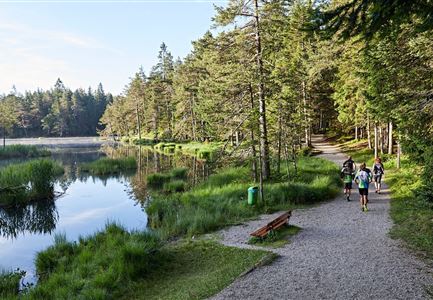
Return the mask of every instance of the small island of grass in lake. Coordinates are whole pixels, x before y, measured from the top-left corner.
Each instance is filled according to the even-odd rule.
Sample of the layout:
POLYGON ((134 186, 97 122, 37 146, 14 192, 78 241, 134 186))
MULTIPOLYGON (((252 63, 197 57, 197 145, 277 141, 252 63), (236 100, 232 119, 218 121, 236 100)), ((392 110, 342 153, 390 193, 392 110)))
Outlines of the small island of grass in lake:
POLYGON ((27 158, 46 157, 51 155, 51 152, 45 149, 42 149, 36 146, 28 145, 8 145, 4 147, 0 147, 0 159, 21 158, 27 158))
POLYGON ((84 172, 88 172, 95 175, 106 175, 115 174, 123 172, 137 169, 137 162, 135 158, 131 157, 124 158, 120 158, 116 159, 110 158, 102 158, 93 162, 80 165, 80 170, 84 172))

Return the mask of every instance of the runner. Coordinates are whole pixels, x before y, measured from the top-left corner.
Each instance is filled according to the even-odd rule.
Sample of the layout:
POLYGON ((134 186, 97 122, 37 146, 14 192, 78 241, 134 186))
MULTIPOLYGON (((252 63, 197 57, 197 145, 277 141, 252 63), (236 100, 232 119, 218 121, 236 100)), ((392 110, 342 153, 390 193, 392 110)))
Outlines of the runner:
POLYGON ((365 163, 360 164, 360 169, 358 172, 355 177, 355 181, 358 185, 360 197, 361 210, 365 212, 369 211, 368 210, 367 206, 368 200, 368 188, 372 178, 371 177, 371 171, 367 168, 365 163))
POLYGON ((381 158, 377 157, 375 160, 375 164, 374 162, 372 169, 373 169, 373 175, 375 187, 375 191, 376 193, 380 193, 381 189, 381 182, 382 176, 384 173, 384 167, 381 161, 381 158))
POLYGON ((355 173, 356 167, 356 165, 354 161, 353 161, 351 156, 348 156, 348 158, 343 164, 343 168, 346 167, 350 168, 350 170, 354 173, 355 173))
POLYGON ((347 201, 351 201, 350 198, 352 186, 353 176, 354 178, 354 172, 347 166, 346 166, 342 168, 341 173, 340 175, 343 180, 344 184, 344 192, 347 201))
POLYGON ((351 156, 348 156, 348 158, 343 164, 343 166, 340 175, 343 180, 344 184, 344 192, 347 201, 350 201, 351 190, 352 188, 352 183, 356 168, 356 165, 351 156))

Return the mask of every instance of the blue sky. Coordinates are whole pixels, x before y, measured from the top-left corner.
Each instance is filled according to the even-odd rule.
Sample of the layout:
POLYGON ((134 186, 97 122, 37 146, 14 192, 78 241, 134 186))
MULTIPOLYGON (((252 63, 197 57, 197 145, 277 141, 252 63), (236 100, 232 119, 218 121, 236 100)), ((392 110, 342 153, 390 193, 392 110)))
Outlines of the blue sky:
POLYGON ((73 89, 80 87, 86 88, 90 86, 95 87, 101 81, 106 91, 116 94, 121 92, 129 80, 142 64, 147 74, 155 62, 160 44, 164 41, 174 56, 183 58, 191 49, 191 42, 202 36, 212 25, 211 19, 214 14, 213 4, 224 5, 225 1, 193 1, 174 0, 150 1, 146 0, 122 1, 93 1, 69 0, 52 2, 31 0, 25 1, 8 1, 0 0, 0 94, 9 92, 14 84, 19 92, 38 88, 47 89, 53 86, 59 76, 66 85, 73 89))

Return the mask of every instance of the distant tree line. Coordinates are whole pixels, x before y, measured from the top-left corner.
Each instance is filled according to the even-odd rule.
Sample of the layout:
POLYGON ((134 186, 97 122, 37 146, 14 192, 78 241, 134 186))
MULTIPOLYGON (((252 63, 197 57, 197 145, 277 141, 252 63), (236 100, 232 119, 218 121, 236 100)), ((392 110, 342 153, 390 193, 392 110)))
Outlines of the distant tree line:
POLYGON ((0 126, 9 137, 29 137, 52 136, 58 137, 75 136, 87 136, 96 135, 98 130, 104 129, 99 123, 99 120, 103 114, 107 105, 113 101, 112 94, 105 93, 101 83, 95 91, 90 88, 86 91, 82 89, 78 89, 74 91, 67 88, 59 78, 53 88, 46 91, 39 90, 31 92, 27 91, 23 95, 13 91, 7 95, 0 95, 0 126))

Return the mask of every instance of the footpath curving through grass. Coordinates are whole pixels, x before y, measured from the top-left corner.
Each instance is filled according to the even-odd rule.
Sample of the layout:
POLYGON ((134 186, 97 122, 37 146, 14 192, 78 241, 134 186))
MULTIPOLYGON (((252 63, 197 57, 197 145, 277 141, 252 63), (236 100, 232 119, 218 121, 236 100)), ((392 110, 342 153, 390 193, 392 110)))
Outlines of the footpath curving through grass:
POLYGON ((0 159, 21 158, 30 158, 43 157, 50 156, 51 152, 47 150, 39 148, 35 146, 29 145, 20 145, 16 144, 18 145, 8 145, 5 147, 0 147, 0 159))

